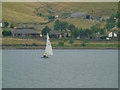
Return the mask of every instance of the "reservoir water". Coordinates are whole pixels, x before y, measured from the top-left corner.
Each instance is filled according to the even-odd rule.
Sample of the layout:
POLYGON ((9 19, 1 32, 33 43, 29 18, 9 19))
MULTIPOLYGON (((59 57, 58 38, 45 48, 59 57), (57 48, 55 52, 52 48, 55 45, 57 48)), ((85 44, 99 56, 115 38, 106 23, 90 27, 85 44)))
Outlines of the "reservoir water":
POLYGON ((44 59, 40 57, 44 54, 44 50, 3 50, 2 53, 2 79, 3 77, 2 83, 2 87, 5 88, 117 88, 118 86, 118 51, 116 50, 52 50, 54 51, 54 55, 47 59, 44 59))

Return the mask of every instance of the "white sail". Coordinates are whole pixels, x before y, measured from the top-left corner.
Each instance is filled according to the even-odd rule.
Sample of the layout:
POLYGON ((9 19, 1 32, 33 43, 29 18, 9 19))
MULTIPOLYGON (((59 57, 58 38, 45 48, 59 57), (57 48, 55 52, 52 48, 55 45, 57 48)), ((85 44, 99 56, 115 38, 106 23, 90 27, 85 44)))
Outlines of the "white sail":
POLYGON ((47 34, 47 41, 45 51, 46 54, 47 52, 47 55, 53 55, 52 47, 51 44, 50 39, 48 33, 47 34))

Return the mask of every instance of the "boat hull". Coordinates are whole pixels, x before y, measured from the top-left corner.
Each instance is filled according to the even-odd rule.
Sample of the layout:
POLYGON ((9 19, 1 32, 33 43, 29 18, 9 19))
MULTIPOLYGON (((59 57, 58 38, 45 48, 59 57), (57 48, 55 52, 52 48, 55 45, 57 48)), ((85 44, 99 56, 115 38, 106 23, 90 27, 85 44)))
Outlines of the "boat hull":
POLYGON ((48 57, 40 57, 43 58, 50 58, 48 57))

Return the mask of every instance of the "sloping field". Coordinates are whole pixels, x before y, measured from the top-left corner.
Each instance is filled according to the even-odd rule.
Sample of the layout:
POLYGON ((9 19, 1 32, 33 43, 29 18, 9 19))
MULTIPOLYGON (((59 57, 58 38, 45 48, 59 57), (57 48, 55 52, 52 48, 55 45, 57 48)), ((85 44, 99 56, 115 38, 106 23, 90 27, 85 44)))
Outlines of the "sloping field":
POLYGON ((3 16, 3 20, 11 22, 44 22, 48 21, 46 20, 42 17, 39 17, 34 14, 33 15, 34 8, 41 5, 42 4, 36 3, 19 3, 15 2, 17 3, 13 2, 15 3, 9 2, 5 2, 7 3, 3 3, 2 6, 3 8, 2 9, 3 13, 2 11, 3 16))
POLYGON ((49 13, 46 11, 50 10, 48 11, 60 12, 64 11, 65 12, 85 12, 90 13, 96 15, 111 15, 114 11, 115 13, 118 7, 117 3, 111 2, 112 3, 108 2, 95 2, 97 3, 93 2, 83 2, 85 3, 77 2, 60 2, 62 3, 56 2, 51 2, 47 3, 43 2, 3 2, 2 5, 2 10, 3 20, 11 22, 44 22, 48 21, 43 17, 39 17, 37 16, 32 12, 36 9, 33 8, 41 8, 45 11, 43 12, 49 13))
POLYGON ((0 21, 2 18, 2 3, 0 1, 0 21))
MULTIPOLYGON (((76 19, 66 19, 64 20, 70 23, 70 24, 74 24, 76 26, 80 28, 87 29, 85 28, 89 28, 94 25, 96 24, 99 22, 94 21, 94 22, 90 20, 76 19)), ((99 23, 100 24, 102 25, 100 26, 104 26, 105 24, 106 23, 99 23)))
POLYGON ((116 11, 118 8, 118 3, 110 2, 64 2, 58 3, 59 2, 55 3, 46 3, 45 6, 49 8, 51 8, 55 10, 59 10, 57 11, 63 10, 67 12, 67 11, 78 12, 84 12, 96 14, 103 15, 109 15, 116 11))

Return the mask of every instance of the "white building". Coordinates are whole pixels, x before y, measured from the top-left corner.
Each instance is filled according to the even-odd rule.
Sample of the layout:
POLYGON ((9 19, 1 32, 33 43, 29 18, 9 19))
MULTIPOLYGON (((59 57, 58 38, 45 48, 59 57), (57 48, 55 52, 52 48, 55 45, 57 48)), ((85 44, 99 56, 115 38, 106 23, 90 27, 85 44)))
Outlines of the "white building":
POLYGON ((118 34, 114 33, 114 37, 117 37, 117 35, 118 34))
POLYGON ((110 32, 108 35, 109 38, 116 37, 117 37, 117 34, 113 32, 110 32))

